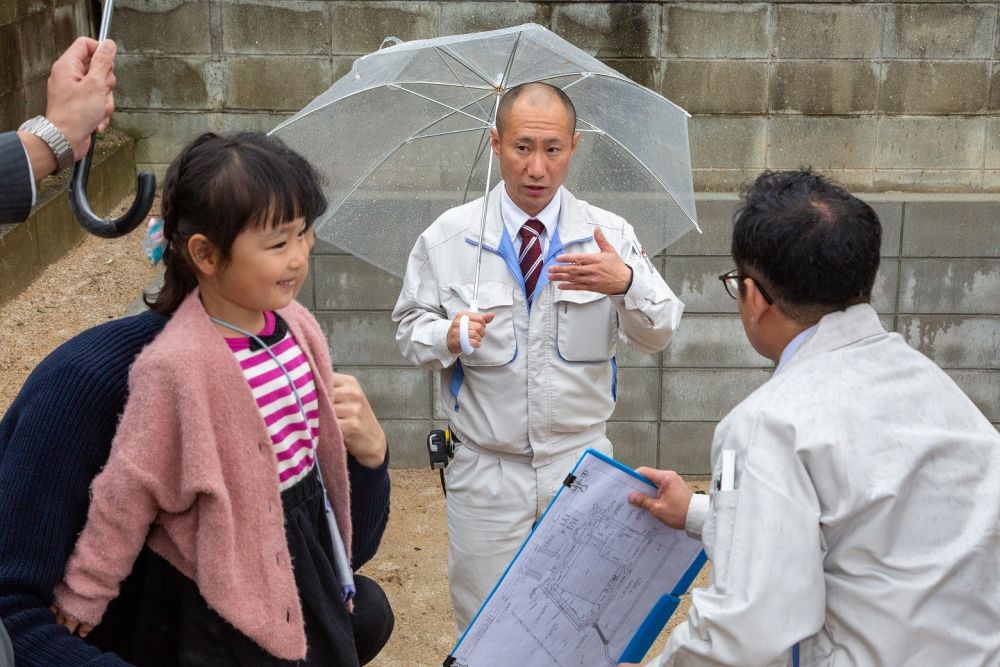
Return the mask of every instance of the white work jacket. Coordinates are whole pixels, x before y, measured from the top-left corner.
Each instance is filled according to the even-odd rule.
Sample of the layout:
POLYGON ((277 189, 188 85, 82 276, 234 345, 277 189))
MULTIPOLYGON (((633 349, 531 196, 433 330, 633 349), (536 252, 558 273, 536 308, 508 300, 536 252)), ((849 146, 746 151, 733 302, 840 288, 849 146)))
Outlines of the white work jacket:
POLYGON ((615 407, 617 374, 616 352, 619 339, 647 352, 658 352, 668 344, 684 307, 642 252, 631 226, 621 218, 577 199, 562 188, 561 213, 548 247, 529 313, 524 284, 514 247, 500 217, 500 183, 491 195, 486 219, 478 300, 481 312, 492 312, 496 318, 487 326, 482 346, 471 355, 454 356, 447 348, 447 332, 458 312, 468 310, 473 296, 483 198, 445 212, 419 237, 410 256, 403 287, 392 316, 398 324, 396 340, 403 355, 414 364, 442 371, 442 392, 453 431, 464 442, 537 467, 604 440, 605 423, 615 407), (561 290, 547 280, 548 267, 563 253, 590 253, 599 251, 592 234, 597 226, 634 272, 628 293, 614 297, 586 291, 561 290))
POLYGON ((661 658, 651 664, 669 667, 713 665, 792 665, 795 652, 801 667, 994 667, 1000 664, 1000 434, 943 371, 893 333, 886 333, 873 309, 864 303, 823 317, 813 333, 771 379, 735 408, 717 427, 712 449, 713 477, 711 497, 694 495, 688 516, 688 532, 700 533, 712 566, 710 587, 694 591, 688 621, 675 629, 661 658), (734 489, 718 491, 724 450, 735 451, 734 489))

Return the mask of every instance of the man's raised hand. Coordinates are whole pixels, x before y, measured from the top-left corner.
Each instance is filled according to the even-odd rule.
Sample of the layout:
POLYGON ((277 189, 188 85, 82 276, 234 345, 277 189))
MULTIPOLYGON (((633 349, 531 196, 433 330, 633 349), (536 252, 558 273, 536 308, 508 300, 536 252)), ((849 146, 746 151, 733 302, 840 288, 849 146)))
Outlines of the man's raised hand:
POLYGON ((621 258, 618 252, 606 239, 599 227, 594 228, 594 238, 599 248, 598 253, 577 253, 560 255, 556 259, 558 263, 549 268, 548 279, 556 284, 559 289, 592 291, 608 295, 624 294, 630 285, 633 271, 621 258))

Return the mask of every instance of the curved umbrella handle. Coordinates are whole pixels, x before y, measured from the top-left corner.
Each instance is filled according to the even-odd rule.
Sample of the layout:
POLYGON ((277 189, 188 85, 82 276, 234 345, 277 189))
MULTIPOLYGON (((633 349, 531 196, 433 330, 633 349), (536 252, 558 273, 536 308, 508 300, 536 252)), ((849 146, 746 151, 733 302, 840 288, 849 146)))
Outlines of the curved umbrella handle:
POLYGON ((96 140, 96 133, 92 135, 90 147, 86 155, 80 161, 75 163, 69 186, 69 200, 71 209, 78 222, 85 230, 94 235, 105 238, 114 238, 122 236, 132 231, 144 220, 150 209, 155 195, 156 180, 154 174, 145 171, 138 175, 137 192, 135 201, 124 215, 117 219, 100 218, 93 213, 86 195, 86 190, 91 162, 96 140))
MULTIPOLYGON (((460 346, 463 354, 470 355, 474 353, 476 348, 472 346, 469 336, 469 319, 468 315, 463 315, 460 320, 459 324, 460 346)), ((478 299, 473 299, 469 305, 469 312, 479 313, 478 303, 478 299)))

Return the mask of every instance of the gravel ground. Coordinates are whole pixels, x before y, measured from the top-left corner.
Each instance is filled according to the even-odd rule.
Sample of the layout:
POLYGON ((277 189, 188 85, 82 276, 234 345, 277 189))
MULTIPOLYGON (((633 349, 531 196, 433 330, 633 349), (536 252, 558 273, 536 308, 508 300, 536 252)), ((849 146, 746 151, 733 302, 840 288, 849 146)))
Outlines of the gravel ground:
MULTIPOLYGON (((122 239, 106 240, 89 237, 63 259, 50 266, 22 295, 0 308, 0 405, 4 412, 35 365, 61 343, 89 327, 122 315, 155 273, 141 252, 142 228, 122 239)), ((371 664, 377 667, 405 667, 439 665, 456 640, 446 582, 447 542, 443 500, 436 471, 426 470, 392 470, 393 489, 391 518, 378 556, 361 571, 382 584, 390 598, 396 615, 395 633, 382 655, 371 664)), ((686 618, 687 595, 669 627, 686 618)), ((707 569, 695 585, 705 585, 707 569)), ((653 649, 663 645, 663 636, 653 649)))

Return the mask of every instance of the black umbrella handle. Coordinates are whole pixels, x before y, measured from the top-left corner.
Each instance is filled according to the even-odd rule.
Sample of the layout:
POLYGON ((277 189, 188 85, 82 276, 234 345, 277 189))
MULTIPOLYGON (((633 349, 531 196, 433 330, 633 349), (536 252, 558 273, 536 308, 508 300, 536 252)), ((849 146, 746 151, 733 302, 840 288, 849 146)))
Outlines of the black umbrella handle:
POLYGON ((69 185, 69 197, 70 207, 79 224, 89 233, 104 238, 116 238, 129 233, 143 221, 151 208, 155 194, 156 180, 154 174, 147 172, 139 173, 138 178, 136 199, 126 213, 117 219, 100 218, 93 213, 86 195, 86 190, 93 153, 96 142, 96 133, 91 136, 91 142, 88 152, 80 161, 75 163, 69 185))

